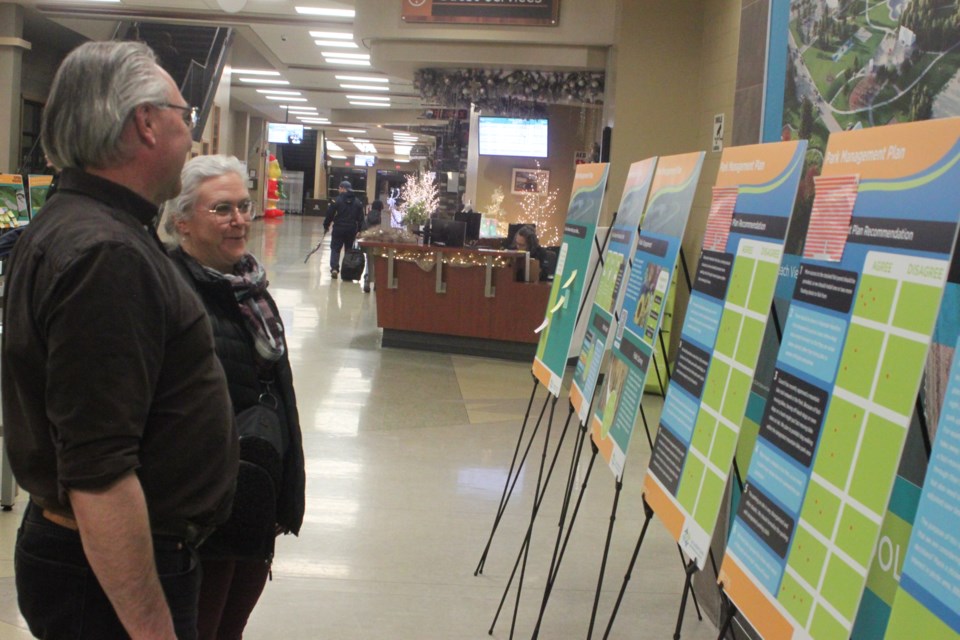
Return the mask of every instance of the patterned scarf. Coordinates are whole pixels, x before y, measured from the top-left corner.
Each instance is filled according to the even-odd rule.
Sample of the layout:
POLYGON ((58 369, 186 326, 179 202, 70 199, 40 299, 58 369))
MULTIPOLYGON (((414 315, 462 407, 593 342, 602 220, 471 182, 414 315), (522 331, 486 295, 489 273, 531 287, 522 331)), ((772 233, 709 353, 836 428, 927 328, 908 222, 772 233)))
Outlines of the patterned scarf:
POLYGON ((274 314, 264 294, 269 284, 265 270, 253 255, 247 253, 235 264, 233 273, 225 274, 205 266, 205 271, 212 275, 229 282, 247 327, 254 339, 257 354, 266 362, 275 362, 283 356, 285 349, 282 324, 274 314))

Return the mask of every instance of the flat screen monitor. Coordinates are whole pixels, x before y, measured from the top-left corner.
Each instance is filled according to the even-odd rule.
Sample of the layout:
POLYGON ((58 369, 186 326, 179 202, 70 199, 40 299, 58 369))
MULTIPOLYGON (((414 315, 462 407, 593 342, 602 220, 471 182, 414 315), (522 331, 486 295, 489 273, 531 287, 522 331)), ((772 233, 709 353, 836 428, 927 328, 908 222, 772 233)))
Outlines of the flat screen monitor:
POLYGON ((508 227, 508 232, 506 241, 504 246, 507 248, 513 248, 516 234, 520 227, 527 226, 532 226, 536 232, 536 225, 533 223, 510 223, 508 227))
POLYGON ((355 160, 354 162, 355 166, 365 166, 369 167, 371 166, 375 166, 376 162, 376 157, 372 155, 355 155, 355 160))
POLYGON ((531 119, 513 118, 489 116, 480 116, 478 127, 478 151, 480 155, 537 158, 546 158, 548 154, 548 122, 547 118, 531 119))
POLYGON ((449 247, 463 247, 466 233, 466 223, 454 220, 432 219, 430 226, 430 244, 449 247))
POLYGON ((466 241, 479 241, 482 216, 479 212, 463 211, 455 214, 454 220, 466 223, 466 241))
POLYGON ((269 143, 288 144, 298 144, 302 142, 304 135, 304 129, 302 124, 278 123, 268 123, 267 127, 267 139, 269 143))

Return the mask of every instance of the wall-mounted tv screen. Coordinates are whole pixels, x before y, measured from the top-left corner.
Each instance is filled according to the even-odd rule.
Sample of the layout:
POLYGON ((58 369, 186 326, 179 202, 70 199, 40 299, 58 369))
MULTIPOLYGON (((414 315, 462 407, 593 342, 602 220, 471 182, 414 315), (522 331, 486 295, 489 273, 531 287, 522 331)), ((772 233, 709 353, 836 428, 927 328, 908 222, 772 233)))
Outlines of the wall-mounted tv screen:
POLYGON ((304 129, 302 124, 278 123, 268 123, 267 127, 267 137, 268 143, 293 144, 298 144, 302 142, 304 135, 304 129))
POLYGON ((375 166, 376 162, 376 157, 372 155, 355 155, 354 166, 375 166))
POLYGON ((544 158, 548 157, 548 122, 547 118, 537 119, 529 119, 486 116, 480 116, 478 128, 478 150, 480 155, 489 156, 499 156, 544 158))

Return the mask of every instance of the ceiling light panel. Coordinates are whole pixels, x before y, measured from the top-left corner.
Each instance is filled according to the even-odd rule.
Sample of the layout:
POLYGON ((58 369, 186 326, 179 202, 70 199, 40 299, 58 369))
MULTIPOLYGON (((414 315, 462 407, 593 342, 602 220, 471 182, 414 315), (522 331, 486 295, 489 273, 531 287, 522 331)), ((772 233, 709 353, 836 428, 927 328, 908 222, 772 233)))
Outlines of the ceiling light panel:
POLYGON ((341 75, 337 74, 335 78, 342 81, 360 82, 381 83, 387 83, 390 81, 386 78, 373 76, 341 75))
POLYGON ((302 95, 300 91, 291 91, 271 89, 256 89, 257 92, 262 94, 271 95, 299 96, 302 95))
POLYGON ((387 92, 391 89, 387 86, 372 85, 356 84, 342 83, 338 86, 345 89, 351 89, 369 91, 376 91, 387 92))
POLYGON ((388 103, 373 102, 359 101, 350 101, 349 104, 357 106, 385 107, 389 107, 392 106, 388 103))
POLYGON ((327 146, 328 150, 337 151, 343 151, 343 148, 341 147, 335 142, 328 140, 327 142, 327 146))
POLYGON ((299 98, 286 96, 282 96, 266 95, 265 98, 269 100, 285 101, 290 102, 306 102, 309 100, 305 98, 299 98))
POLYGON ((309 33, 311 37, 315 38, 335 40, 353 40, 353 33, 349 32, 316 31, 310 31, 309 33))
POLYGON ((326 63, 336 65, 344 65, 366 67, 372 66, 369 60, 356 60, 344 58, 330 57, 323 58, 326 63))
POLYGON ((305 15, 312 15, 329 17, 350 18, 355 18, 355 10, 326 8, 309 6, 295 6, 295 9, 298 14, 305 15))
POLYGON ((347 41, 319 40, 315 40, 315 44, 320 47, 344 48, 351 49, 355 49, 359 48, 357 44, 353 42, 347 41))
POLYGON ((240 82, 252 84, 279 85, 290 85, 289 81, 285 80, 266 79, 241 77, 239 78, 240 82))
POLYGON ((350 133, 359 133, 363 134, 368 132, 364 129, 339 128, 341 129, 337 129, 341 132, 350 133))
POLYGON ((330 57, 351 59, 364 60, 370 60, 370 54, 353 53, 330 51, 321 51, 321 55, 325 57, 330 57))
POLYGON ((392 99, 388 96, 360 95, 347 94, 345 97, 349 100, 356 100, 379 101, 388 102, 392 99))
POLYGON ((274 70, 256 69, 243 69, 233 68, 230 72, 234 75, 248 75, 271 76, 281 76, 280 72, 274 70))

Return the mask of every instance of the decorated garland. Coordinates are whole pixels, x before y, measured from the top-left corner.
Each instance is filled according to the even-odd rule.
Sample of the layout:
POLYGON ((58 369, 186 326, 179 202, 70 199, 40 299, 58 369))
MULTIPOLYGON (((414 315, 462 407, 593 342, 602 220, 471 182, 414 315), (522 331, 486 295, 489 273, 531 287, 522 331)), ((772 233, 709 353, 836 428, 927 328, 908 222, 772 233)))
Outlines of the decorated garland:
POLYGON ((534 110, 537 105, 565 102, 595 104, 602 103, 604 96, 604 74, 600 72, 549 72, 518 70, 465 69, 428 69, 417 70, 414 77, 414 86, 419 90, 422 101, 448 108, 466 108, 472 103, 483 109, 489 109, 497 113, 523 113, 534 110))

